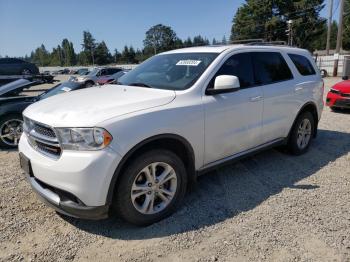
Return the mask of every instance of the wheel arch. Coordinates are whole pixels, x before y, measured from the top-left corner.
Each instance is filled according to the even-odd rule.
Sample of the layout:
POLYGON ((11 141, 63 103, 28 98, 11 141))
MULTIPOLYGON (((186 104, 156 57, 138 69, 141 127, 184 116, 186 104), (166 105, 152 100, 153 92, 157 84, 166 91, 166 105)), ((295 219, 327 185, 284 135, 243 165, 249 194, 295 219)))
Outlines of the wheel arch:
POLYGON ((146 139, 136 145, 131 149, 127 152, 118 165, 114 173, 110 183, 106 201, 108 205, 112 203, 115 190, 120 175, 132 160, 136 156, 146 151, 151 148, 154 149, 166 149, 171 151, 175 153, 184 163, 187 172, 189 177, 190 186, 195 183, 196 179, 195 164, 195 156, 194 151, 190 143, 184 137, 174 134, 163 134, 159 135, 156 135, 146 139), (184 151, 185 155, 180 153, 184 151))
POLYGON ((305 112, 309 112, 313 115, 315 122, 313 133, 315 138, 317 136, 318 124, 319 120, 317 107, 315 103, 310 101, 310 102, 305 103, 300 109, 294 120, 289 132, 287 141, 289 140, 290 136, 290 135, 297 120, 300 115, 305 112))

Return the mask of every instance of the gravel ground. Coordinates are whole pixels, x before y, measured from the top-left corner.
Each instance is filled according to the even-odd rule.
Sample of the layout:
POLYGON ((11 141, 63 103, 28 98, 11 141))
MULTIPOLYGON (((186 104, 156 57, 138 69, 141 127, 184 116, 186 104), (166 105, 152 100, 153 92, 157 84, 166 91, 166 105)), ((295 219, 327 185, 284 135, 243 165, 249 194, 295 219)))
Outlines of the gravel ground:
MULTIPOLYGON (((350 112, 335 113, 325 108, 319 127, 319 135, 312 145, 308 153, 298 157, 288 155, 278 150, 270 150, 200 177, 197 189, 188 196, 182 209, 169 218, 154 225, 144 228, 133 227, 115 218, 99 221, 85 221, 61 216, 40 202, 26 181, 19 167, 17 151, 0 151, 0 261, 65 261, 69 260, 80 261, 92 260, 97 261, 288 261, 350 261, 350 112)), ((340 79, 326 79, 326 87, 340 79)))

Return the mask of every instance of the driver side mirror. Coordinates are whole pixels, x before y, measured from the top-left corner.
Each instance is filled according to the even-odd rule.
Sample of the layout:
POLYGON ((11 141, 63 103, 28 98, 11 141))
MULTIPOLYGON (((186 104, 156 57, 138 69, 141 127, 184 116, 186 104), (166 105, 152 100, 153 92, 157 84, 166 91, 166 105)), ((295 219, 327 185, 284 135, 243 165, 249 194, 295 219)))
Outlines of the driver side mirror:
POLYGON ((238 77, 230 75, 220 75, 215 78, 214 87, 215 88, 210 88, 206 90, 206 94, 213 95, 225 93, 234 92, 239 90, 240 88, 240 83, 238 77))

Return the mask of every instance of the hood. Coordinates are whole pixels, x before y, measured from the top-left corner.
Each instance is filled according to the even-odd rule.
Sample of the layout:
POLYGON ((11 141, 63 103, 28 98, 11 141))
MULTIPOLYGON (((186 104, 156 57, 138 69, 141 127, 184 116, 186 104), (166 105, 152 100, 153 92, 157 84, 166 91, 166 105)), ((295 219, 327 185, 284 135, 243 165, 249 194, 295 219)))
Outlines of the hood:
POLYGON ((100 87, 96 87, 65 93, 48 98, 33 104, 26 109, 23 114, 27 117, 39 122, 56 127, 92 127, 105 120, 115 117, 134 112, 168 104, 175 98, 175 91, 164 90, 140 87, 115 85, 105 85, 100 87))
POLYGON ((339 83, 338 83, 332 87, 333 89, 338 90, 342 93, 350 93, 350 80, 346 80, 348 81, 343 81, 339 83))
POLYGON ((18 79, 7 84, 0 86, 0 97, 4 97, 15 96, 23 91, 24 88, 29 88, 34 85, 38 83, 35 82, 32 82, 28 80, 24 79, 18 79))

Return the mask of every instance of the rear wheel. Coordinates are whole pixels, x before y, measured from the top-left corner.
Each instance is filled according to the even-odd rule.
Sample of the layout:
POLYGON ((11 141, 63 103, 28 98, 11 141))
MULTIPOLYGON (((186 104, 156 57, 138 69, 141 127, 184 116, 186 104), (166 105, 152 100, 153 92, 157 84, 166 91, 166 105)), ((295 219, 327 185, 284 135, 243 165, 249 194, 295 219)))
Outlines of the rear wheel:
POLYGON ((288 146, 291 152, 292 153, 296 155, 300 155, 305 153, 308 149, 310 145, 312 138, 314 134, 315 122, 313 115, 309 112, 305 112, 301 114, 300 114, 297 119, 291 131, 291 133, 288 146))
POLYGON ((22 115, 12 114, 4 117, 0 120, 0 147, 3 148, 16 148, 18 145, 18 143, 23 131, 23 120, 21 116, 22 115))
POLYGON ((126 168, 118 181, 118 183, 114 197, 113 205, 117 213, 125 220, 133 224, 141 226, 149 225, 161 220, 170 215, 179 207, 186 193, 187 181, 187 177, 186 170, 183 163, 177 155, 167 150, 152 150, 141 155, 133 160, 126 168))

